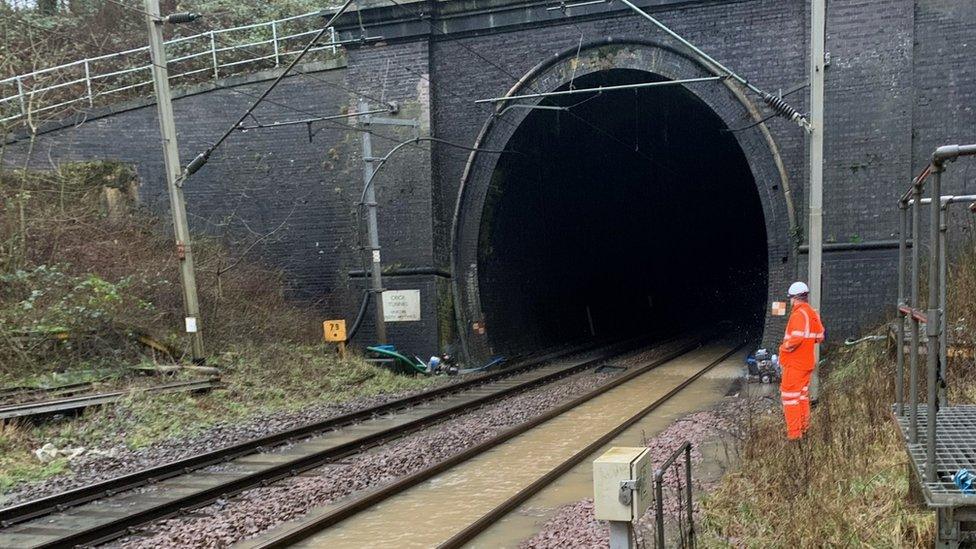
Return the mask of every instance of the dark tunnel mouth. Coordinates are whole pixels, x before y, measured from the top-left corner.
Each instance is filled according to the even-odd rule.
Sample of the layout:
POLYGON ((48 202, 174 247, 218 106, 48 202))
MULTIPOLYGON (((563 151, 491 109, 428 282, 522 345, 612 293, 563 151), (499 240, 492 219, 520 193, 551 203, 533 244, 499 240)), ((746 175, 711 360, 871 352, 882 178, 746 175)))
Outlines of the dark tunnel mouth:
MULTIPOLYGON (((621 91, 547 98, 539 105, 571 110, 535 109, 521 122, 505 148, 522 153, 502 155, 494 169, 482 213, 477 251, 479 296, 489 343, 494 352, 508 354, 571 343, 590 338, 620 338, 649 333, 672 333, 728 321, 748 335, 761 336, 769 282, 766 225, 755 179, 740 145, 717 113, 685 87, 676 85, 621 91)), ((665 80, 656 74, 632 69, 610 69, 575 78, 575 89, 665 80)))

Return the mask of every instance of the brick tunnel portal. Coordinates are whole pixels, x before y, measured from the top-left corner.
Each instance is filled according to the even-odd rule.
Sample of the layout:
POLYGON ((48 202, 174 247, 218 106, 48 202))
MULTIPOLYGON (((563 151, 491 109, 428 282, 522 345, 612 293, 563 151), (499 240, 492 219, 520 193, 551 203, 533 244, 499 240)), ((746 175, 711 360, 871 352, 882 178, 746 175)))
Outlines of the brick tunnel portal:
MULTIPOLYGON (((491 177, 481 219, 477 258, 481 308, 492 350, 507 353, 585 339, 590 336, 613 337, 687 329, 728 319, 759 337, 762 333, 768 286, 767 236, 762 206, 750 167, 733 133, 716 113, 682 85, 546 98, 540 105, 569 110, 533 109, 514 132, 506 148, 517 153, 502 155, 491 177)), ((661 78, 651 73, 629 69, 613 69, 586 74, 571 83, 577 89, 652 81, 661 78)))

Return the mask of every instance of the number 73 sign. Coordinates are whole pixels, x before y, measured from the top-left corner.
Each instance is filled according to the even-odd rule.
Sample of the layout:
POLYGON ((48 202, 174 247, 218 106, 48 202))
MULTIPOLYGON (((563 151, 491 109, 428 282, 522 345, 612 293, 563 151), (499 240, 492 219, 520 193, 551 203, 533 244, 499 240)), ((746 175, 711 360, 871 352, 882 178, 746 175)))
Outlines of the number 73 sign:
POLYGON ((346 339, 346 327, 345 320, 327 320, 323 322, 323 332, 325 341, 330 342, 344 342, 346 339))

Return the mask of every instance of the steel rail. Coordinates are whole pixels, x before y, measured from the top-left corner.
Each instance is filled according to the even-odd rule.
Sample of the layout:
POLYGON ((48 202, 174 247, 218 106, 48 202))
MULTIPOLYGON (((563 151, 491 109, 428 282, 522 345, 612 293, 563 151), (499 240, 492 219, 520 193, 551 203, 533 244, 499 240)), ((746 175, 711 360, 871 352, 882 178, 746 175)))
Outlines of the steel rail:
MULTIPOLYGON (((453 536, 438 547, 442 549, 451 549, 461 547, 496 522, 514 510, 521 504, 553 482, 649 413, 661 406, 703 375, 744 347, 746 343, 741 342, 656 400, 614 428, 526 487, 458 533, 453 536)), ((658 467, 655 477, 665 466, 658 467)))
MULTIPOLYGON (((0 388, 0 399, 6 400, 26 398, 43 395, 55 395, 53 394, 66 395, 81 392, 92 388, 96 382, 94 381, 86 381, 63 385, 48 387, 31 387, 27 386, 0 388)), ((6 406, 13 403, 0 405, 1 406, 6 406)))
MULTIPOLYGON (((307 425, 224 447, 210 452, 171 462, 39 499, 0 509, 0 527, 6 527, 152 483, 195 471, 202 468, 259 452, 301 439, 305 439, 352 424, 412 407, 416 405, 520 374, 569 355, 590 352, 599 347, 598 343, 570 349, 552 352, 531 359, 521 364, 496 372, 473 376, 457 383, 432 389, 393 401, 337 416, 307 425)), ((634 339, 616 345, 634 345, 634 339)), ((606 360, 602 355, 598 360, 606 360)))
MULTIPOLYGON (((32 547, 63 547, 103 543, 126 534, 134 528, 152 521, 176 515, 189 509, 208 504, 218 499, 233 496, 245 490, 278 481, 347 456, 355 454, 438 423, 445 419, 461 414, 501 399, 551 382, 582 371, 628 351, 633 345, 632 341, 617 345, 626 349, 609 351, 605 348, 597 357, 587 359, 545 375, 442 409, 387 429, 382 430, 286 461, 256 472, 246 474, 238 478, 160 503, 142 508, 118 518, 89 527, 73 527, 69 534, 32 547)), ((44 528, 50 529, 58 526, 50 519, 45 519, 44 528)))
MULTIPOLYGON (((422 470, 397 480, 390 484, 322 513, 310 520, 302 522, 245 545, 249 549, 283 548, 304 540, 385 500, 512 439, 588 401, 660 366, 672 361, 701 347, 707 338, 694 341, 594 389, 543 414, 509 429, 492 438, 422 470)), ((682 384, 682 388, 704 373, 707 369, 682 384)), ((665 400, 678 391, 672 391, 665 400)))
POLYGON ((200 391, 216 388, 222 385, 217 379, 178 382, 138 389, 134 389, 92 394, 42 401, 38 401, 0 406, 0 421, 16 419, 35 418, 57 414, 73 413, 86 408, 113 403, 127 396, 140 393, 153 394, 200 391))

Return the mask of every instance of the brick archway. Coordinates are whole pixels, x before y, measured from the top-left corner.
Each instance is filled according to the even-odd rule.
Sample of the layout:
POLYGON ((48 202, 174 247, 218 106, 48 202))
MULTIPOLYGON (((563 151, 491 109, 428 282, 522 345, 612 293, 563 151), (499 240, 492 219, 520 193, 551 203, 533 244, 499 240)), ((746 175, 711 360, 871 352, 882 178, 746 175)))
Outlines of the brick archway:
MULTIPOLYGON (((499 161, 499 155, 471 153, 463 176, 453 224, 452 243, 453 295, 460 336, 466 353, 475 362, 493 353, 488 335, 493 327, 485 324, 479 274, 478 257, 482 226, 488 192, 499 161)), ((647 41, 620 41, 609 39, 582 47, 578 56, 576 50, 567 51, 548 59, 529 72, 510 90, 508 96, 564 88, 572 80, 596 73, 620 69, 645 72, 669 80, 713 76, 708 69, 693 59, 671 48, 647 41)), ((753 127, 733 134, 755 182, 766 229, 767 271, 768 275, 767 303, 775 299, 777 290, 786 284, 795 268, 793 235, 798 234, 789 180, 776 144, 763 123, 753 127)), ((729 80, 688 85, 688 90, 729 127, 742 126, 761 119, 760 111, 739 85, 729 80)), ((500 104, 496 114, 485 123, 476 144, 480 148, 503 149, 532 111, 528 109, 505 109, 506 104, 500 104)), ((764 327, 768 334, 777 321, 767 315, 764 327)), ((543 99, 521 100, 522 104, 538 104, 543 99)))

